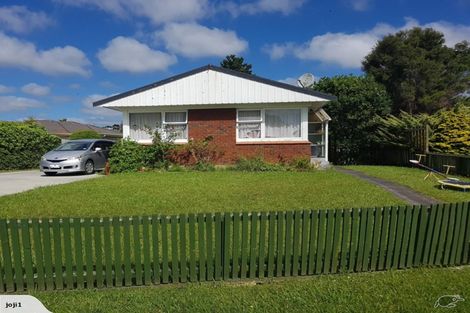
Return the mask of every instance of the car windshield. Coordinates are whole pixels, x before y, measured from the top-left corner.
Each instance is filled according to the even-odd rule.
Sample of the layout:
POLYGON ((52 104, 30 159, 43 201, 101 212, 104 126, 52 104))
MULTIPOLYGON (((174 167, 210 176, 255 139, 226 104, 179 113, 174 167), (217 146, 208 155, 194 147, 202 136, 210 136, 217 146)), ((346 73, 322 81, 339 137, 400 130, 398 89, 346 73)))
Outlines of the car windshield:
POLYGON ((56 151, 83 151, 88 149, 92 143, 93 142, 67 142, 56 149, 56 151))

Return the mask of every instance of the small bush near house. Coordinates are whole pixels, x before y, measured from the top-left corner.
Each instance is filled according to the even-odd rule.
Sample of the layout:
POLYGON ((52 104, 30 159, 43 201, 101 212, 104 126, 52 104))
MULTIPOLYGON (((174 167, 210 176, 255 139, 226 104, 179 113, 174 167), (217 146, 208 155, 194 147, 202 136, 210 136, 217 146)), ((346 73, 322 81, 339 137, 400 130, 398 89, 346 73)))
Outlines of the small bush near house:
POLYGON ((282 164, 274 164, 266 162, 262 157, 258 156, 251 158, 242 158, 238 159, 233 169, 241 171, 265 172, 272 171, 285 171, 287 168, 282 164))
POLYGON ((311 162, 310 158, 305 157, 301 157, 299 158, 293 159, 289 164, 290 167, 295 170, 302 171, 306 171, 310 170, 315 169, 315 165, 311 163, 311 162))
POLYGON ((163 139, 158 131, 153 134, 152 145, 144 147, 144 157, 143 161, 145 166, 153 169, 160 168, 168 169, 171 164, 169 160, 169 156, 171 152, 174 148, 174 144, 169 140, 163 139))
POLYGON ((215 164, 222 154, 217 147, 213 142, 213 137, 209 136, 202 140, 190 140, 187 144, 176 146, 174 148, 169 156, 169 160, 174 163, 181 165, 193 167, 197 166, 207 168, 206 164, 207 165, 211 164, 211 165, 215 164))
POLYGON ((69 139, 73 140, 82 139, 101 139, 102 137, 99 133, 93 130, 82 130, 84 131, 79 131, 75 132, 70 135, 69 139))
POLYGON ((146 154, 145 147, 135 142, 128 139, 124 139, 114 145, 113 146, 110 152, 109 160, 111 173, 134 172, 139 170, 145 166, 144 160, 146 154))
POLYGON ((26 122, 0 122, 0 170, 21 169, 25 169, 38 167, 40 159, 42 155, 60 145, 61 141, 58 137, 48 134, 46 130, 41 126, 37 125, 33 120, 26 122))

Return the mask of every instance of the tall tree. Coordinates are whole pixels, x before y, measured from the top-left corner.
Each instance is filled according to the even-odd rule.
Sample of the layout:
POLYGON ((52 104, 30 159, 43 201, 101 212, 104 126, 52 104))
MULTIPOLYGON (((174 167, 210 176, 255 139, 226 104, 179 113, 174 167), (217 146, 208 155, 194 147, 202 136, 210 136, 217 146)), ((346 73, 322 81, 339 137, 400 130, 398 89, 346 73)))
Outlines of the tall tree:
POLYGON ((236 57, 238 56, 232 54, 225 57, 225 59, 221 61, 220 66, 224 68, 230 69, 249 74, 252 74, 252 65, 245 62, 243 57, 236 57))
POLYGON ((470 48, 467 42, 458 43, 454 48, 447 47, 442 33, 429 28, 424 29, 414 28, 384 37, 375 47, 370 54, 366 56, 363 62, 363 70, 377 81, 385 86, 393 101, 393 112, 397 113, 401 110, 411 113, 432 113, 441 108, 452 106, 456 96, 470 87, 470 48))
POLYGON ((370 77, 364 76, 353 76, 337 76, 330 78, 322 78, 313 88, 319 91, 329 93, 337 96, 337 100, 328 102, 324 107, 327 113, 331 116, 332 120, 329 127, 329 137, 330 141, 329 150, 332 161, 338 164, 346 164, 357 163, 361 161, 361 157, 369 150, 373 142, 373 135, 377 127, 376 116, 384 116, 390 112, 391 101, 383 85, 376 82, 370 77))

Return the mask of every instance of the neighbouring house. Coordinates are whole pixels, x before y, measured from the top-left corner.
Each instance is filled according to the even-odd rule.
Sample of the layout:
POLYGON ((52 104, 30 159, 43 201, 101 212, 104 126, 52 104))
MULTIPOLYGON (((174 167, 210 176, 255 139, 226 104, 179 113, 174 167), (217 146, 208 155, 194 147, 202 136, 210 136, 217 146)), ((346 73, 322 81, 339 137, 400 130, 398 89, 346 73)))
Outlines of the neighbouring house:
POLYGON ((72 133, 79 131, 95 131, 99 134, 104 138, 112 140, 117 140, 122 138, 122 133, 119 131, 102 128, 92 125, 80 123, 72 121, 38 120, 36 120, 37 124, 41 125, 47 130, 49 134, 55 135, 61 138, 63 142, 67 141, 72 133))
POLYGON ((310 157, 314 160, 328 162, 328 122, 330 118, 321 107, 328 101, 335 99, 334 96, 303 88, 219 67, 209 65, 95 102, 93 106, 99 106, 121 111, 123 115, 123 137, 145 144, 151 143, 153 130, 160 130, 163 136, 171 136, 175 143, 185 143, 192 139, 200 140, 210 136, 222 152, 220 163, 232 163, 242 157, 260 156, 269 161, 274 162, 302 157, 310 157))

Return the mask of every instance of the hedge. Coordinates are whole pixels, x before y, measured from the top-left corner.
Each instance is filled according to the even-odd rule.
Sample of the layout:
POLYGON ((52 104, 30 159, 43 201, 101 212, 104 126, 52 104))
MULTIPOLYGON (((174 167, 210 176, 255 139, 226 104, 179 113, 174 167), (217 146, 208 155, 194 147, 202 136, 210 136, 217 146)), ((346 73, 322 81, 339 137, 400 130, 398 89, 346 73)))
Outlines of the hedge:
POLYGON ((33 122, 0 122, 0 170, 23 169, 38 168, 41 156, 47 152, 58 146, 61 142, 60 138, 49 134, 43 127, 38 125, 33 122))

